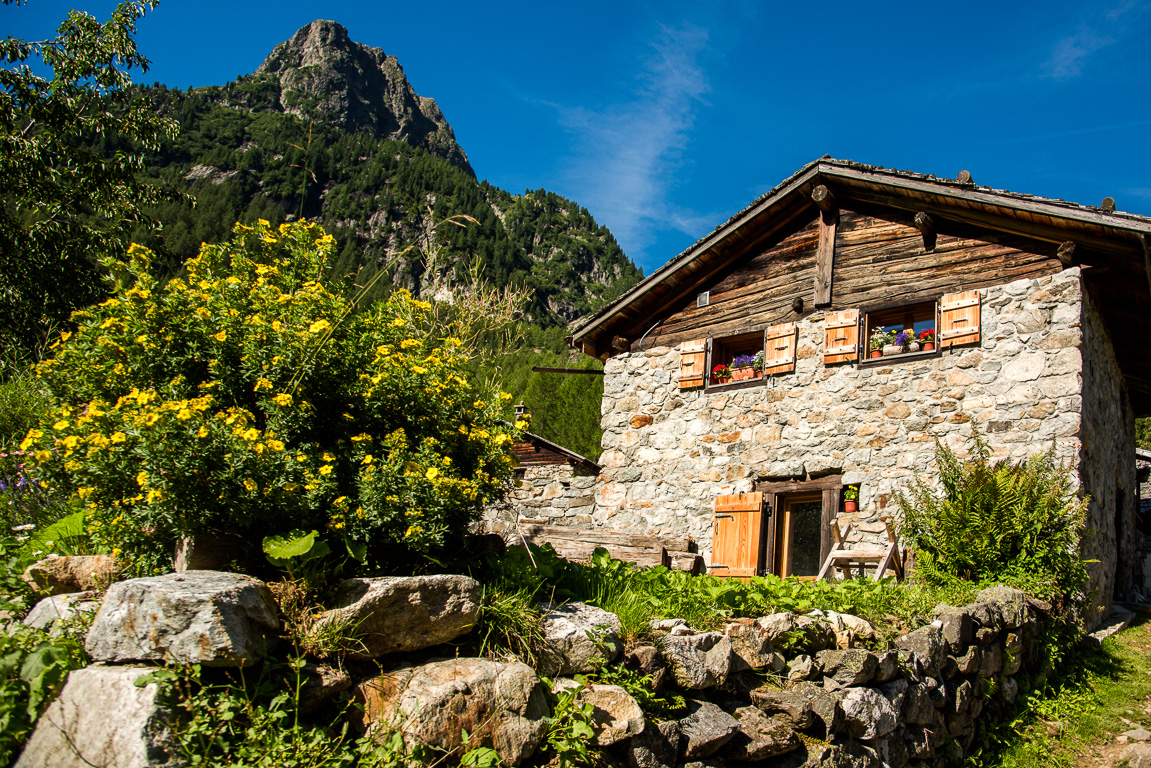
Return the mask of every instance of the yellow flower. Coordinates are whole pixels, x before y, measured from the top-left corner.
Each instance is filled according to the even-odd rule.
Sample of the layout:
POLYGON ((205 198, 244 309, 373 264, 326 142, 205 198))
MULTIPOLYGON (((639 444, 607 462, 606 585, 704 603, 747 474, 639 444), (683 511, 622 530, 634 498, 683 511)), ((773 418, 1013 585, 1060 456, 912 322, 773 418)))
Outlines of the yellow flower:
POLYGON ((149 503, 160 500, 163 495, 161 491, 157 490, 150 490, 146 497, 146 502, 149 503))
POLYGON ((254 387, 253 391, 270 390, 273 388, 271 382, 263 378, 259 378, 256 383, 254 387))
POLYGON ((254 452, 258 455, 262 455, 265 449, 265 445, 262 443, 258 443, 253 446, 254 452))
POLYGON ((260 433, 258 429, 254 428, 250 428, 241 434, 244 440, 250 441, 254 441, 259 437, 260 433))
POLYGON ((391 324, 395 327, 402 327, 406 324, 404 320, 400 318, 395 318, 391 324))
POLYGON ((113 444, 117 444, 122 443, 126 441, 126 437, 125 433, 117 431, 113 433, 110 437, 110 442, 113 444))
POLYGON ((284 443, 278 440, 270 439, 267 442, 267 447, 276 452, 283 451, 285 447, 284 443))
POLYGON ((516 421, 514 425, 515 429, 521 431, 526 430, 529 426, 528 422, 521 419, 516 421))
POLYGON ((221 331, 211 337, 218 342, 223 342, 226 340, 227 334, 225 330, 221 330, 221 331))
POLYGON ((319 468, 319 474, 324 476, 329 475, 333 471, 333 467, 330 465, 324 465, 319 468))
POLYGON ((335 460, 335 456, 329 452, 324 452, 321 457, 323 461, 328 462, 332 462, 335 460))
POLYGON ((60 420, 53 425, 53 429, 57 431, 61 431, 67 429, 69 426, 69 422, 66 420, 60 420))
POLYGON ((144 423, 146 426, 150 426, 154 425, 159 418, 159 415, 156 413, 150 413, 144 418, 144 423))
POLYGON ((371 464, 373 460, 373 456, 371 454, 367 454, 361 462, 362 466, 363 465, 371 464))
POLYGON ((307 459, 306 455, 305 455, 301 453, 296 455, 296 461, 301 463, 306 461, 307 459))
POLYGON ((255 492, 258 488, 257 484, 250 478, 244 479, 244 487, 250 492, 255 492))
POLYGON ((291 395, 287 393, 279 393, 272 399, 279 407, 288 407, 292 405, 293 399, 291 395))
POLYGON ((70 451, 75 449, 79 443, 80 439, 77 435, 70 435, 62 441, 63 445, 70 451))
POLYGON ((419 347, 422 345, 419 341, 412 339, 404 339, 400 345, 401 349, 407 349, 419 347))
POLYGON ((182 421, 189 420, 192 416, 192 412, 187 408, 182 408, 177 414, 177 418, 182 421))
POLYGON ((148 480, 146 472, 142 471, 137 474, 136 480, 137 484, 142 487, 146 485, 148 480))
POLYGON ((314 333, 319 333, 328 330, 332 326, 327 320, 321 319, 316 321, 309 326, 309 332, 314 333))
POLYGON ((428 469, 425 476, 430 481, 435 479, 440 473, 438 468, 433 467, 428 469))
POLYGON ((197 433, 197 438, 203 438, 208 436, 209 432, 205 426, 201 426, 197 433))
POLYGON ((351 442, 358 442, 367 440, 369 441, 372 439, 371 436, 366 433, 361 433, 361 434, 351 437, 351 442))

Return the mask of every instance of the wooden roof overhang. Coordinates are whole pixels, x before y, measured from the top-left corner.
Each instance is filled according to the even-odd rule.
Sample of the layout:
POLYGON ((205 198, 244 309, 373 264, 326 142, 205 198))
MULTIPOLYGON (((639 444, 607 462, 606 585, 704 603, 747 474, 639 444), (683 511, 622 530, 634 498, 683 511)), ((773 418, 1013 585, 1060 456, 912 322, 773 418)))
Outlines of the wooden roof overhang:
POLYGON ((566 457, 569 463, 574 466, 580 466, 599 475, 602 469, 597 463, 583 456, 546 439, 534 433, 524 432, 522 437, 524 442, 558 453, 566 457))
POLYGON ((795 223, 814 217, 817 208, 810 195, 817 185, 829 187, 841 207, 894 210, 910 217, 922 211, 938 222, 1028 238, 1040 249, 1052 252, 1063 243, 1074 243, 1073 255, 1064 255, 1066 263, 1083 267, 1084 280, 1108 327, 1133 407, 1139 416, 1151 415, 1151 218, 1062 201, 1008 192, 947 179, 825 158, 810 163, 590 318, 573 335, 572 345, 600 359, 627 348, 741 257, 785 235, 795 223))

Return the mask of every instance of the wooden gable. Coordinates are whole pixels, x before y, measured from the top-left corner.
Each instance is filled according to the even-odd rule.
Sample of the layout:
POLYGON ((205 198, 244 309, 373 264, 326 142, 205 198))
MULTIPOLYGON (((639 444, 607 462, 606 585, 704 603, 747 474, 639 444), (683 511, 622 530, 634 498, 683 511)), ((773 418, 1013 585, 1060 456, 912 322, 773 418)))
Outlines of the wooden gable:
MULTIPOLYGON (((1151 332, 1151 219, 979 187, 966 176, 954 181, 825 158, 808 165, 587 321, 573 336, 573 343, 588 354, 604 358, 615 350, 677 345, 685 341, 764 332, 768 327, 796 322, 813 312, 872 311, 889 305, 939 301, 941 296, 970 292, 1024 278, 1039 278, 1072 266, 1082 266, 1085 285, 1103 315, 1137 415, 1151 414, 1151 357, 1139 353, 1151 332), (697 306, 696 294, 709 290, 707 306, 697 306)), ((957 326, 972 322, 974 309, 955 317, 957 326)), ((974 334, 953 337, 951 344, 975 343, 974 334)))

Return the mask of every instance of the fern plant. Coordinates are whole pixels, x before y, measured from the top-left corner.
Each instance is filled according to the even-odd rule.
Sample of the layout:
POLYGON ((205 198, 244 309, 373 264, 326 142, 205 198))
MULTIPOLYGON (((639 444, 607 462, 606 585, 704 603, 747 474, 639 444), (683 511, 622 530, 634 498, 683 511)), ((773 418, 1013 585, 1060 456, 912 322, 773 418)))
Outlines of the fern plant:
POLYGON ((942 495, 921 479, 895 497, 901 514, 900 529, 902 539, 916 551, 916 565, 921 581, 941 586, 957 581, 1004 581, 1048 596, 1069 595, 1081 587, 1087 577, 1084 563, 1078 554, 1088 500, 1077 494, 1066 468, 1056 463, 1052 451, 1017 462, 1002 459, 992 463, 987 445, 976 432, 971 457, 962 461, 947 446, 938 443, 935 456, 942 495))

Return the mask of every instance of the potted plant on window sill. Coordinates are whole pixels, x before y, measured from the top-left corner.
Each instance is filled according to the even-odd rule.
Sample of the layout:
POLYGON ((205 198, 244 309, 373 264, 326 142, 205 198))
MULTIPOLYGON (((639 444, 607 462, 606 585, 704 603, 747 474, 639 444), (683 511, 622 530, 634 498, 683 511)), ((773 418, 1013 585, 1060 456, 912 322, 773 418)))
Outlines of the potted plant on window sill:
POLYGON ((898 355, 919 351, 919 344, 914 340, 914 332, 910 330, 903 330, 896 334, 890 343, 883 348, 883 355, 898 355))
POLYGON ((731 378, 736 381, 752 379, 758 376, 753 366, 754 357, 751 355, 740 355, 735 357, 731 364, 731 378))
POLYGON ((844 502, 844 509, 845 513, 853 513, 857 511, 858 507, 859 488, 855 485, 850 485, 845 488, 843 496, 844 502))
POLYGON ((723 384, 729 382, 732 377, 731 372, 727 365, 721 363, 715 366, 712 370, 711 375, 714 383, 719 384, 723 384))
POLYGON ((935 329, 926 329, 919 334, 919 341, 924 351, 934 351, 936 340, 935 329))
POLYGON ((880 358, 884 353, 884 348, 889 342, 889 335, 880 329, 873 331, 869 339, 870 358, 875 359, 880 358))

